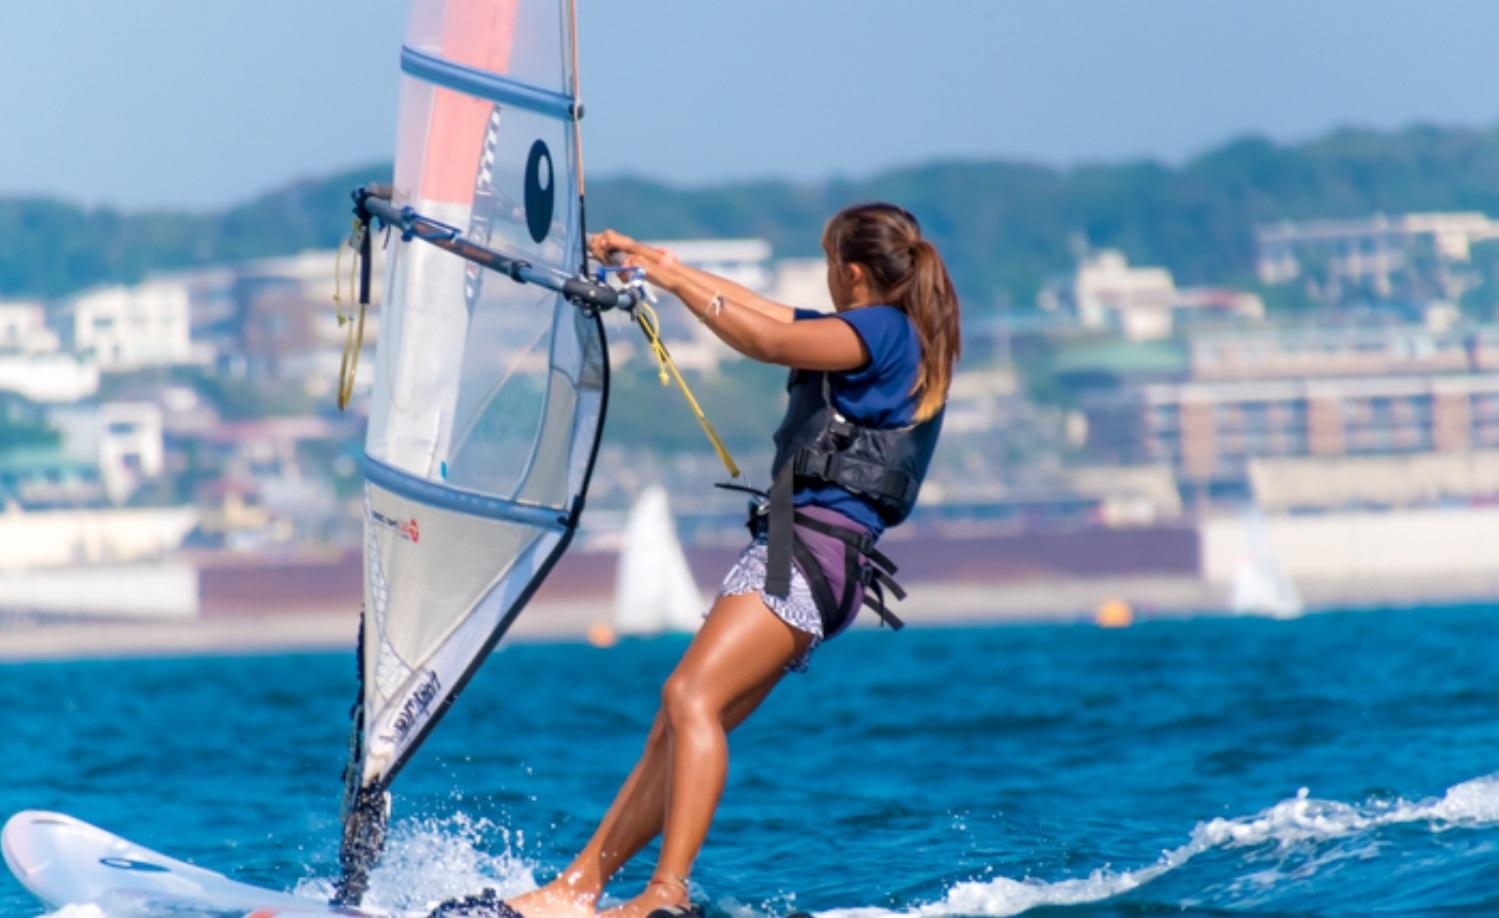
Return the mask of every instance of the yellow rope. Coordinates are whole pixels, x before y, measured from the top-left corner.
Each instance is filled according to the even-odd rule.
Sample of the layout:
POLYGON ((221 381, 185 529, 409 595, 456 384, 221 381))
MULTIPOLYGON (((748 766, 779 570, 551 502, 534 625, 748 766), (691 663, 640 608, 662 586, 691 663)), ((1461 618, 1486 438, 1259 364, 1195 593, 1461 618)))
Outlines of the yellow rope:
MULTIPOLYGON (((338 326, 347 328, 341 360, 336 396, 337 405, 341 411, 346 408, 353 392, 363 340, 367 303, 359 301, 357 316, 345 312, 340 294, 342 247, 339 247, 335 260, 335 282, 334 301, 337 307, 338 326)), ((362 240, 362 233, 369 231, 357 218, 348 245, 355 253, 351 260, 350 275, 350 290, 358 294, 357 272, 359 268, 359 246, 362 240)))
POLYGON ((733 478, 739 478, 742 473, 680 373, 660 337, 659 330, 659 320, 653 308, 642 300, 633 311, 634 318, 646 337, 653 355, 657 361, 660 381, 663 386, 669 386, 673 379, 677 384, 728 473, 733 478))

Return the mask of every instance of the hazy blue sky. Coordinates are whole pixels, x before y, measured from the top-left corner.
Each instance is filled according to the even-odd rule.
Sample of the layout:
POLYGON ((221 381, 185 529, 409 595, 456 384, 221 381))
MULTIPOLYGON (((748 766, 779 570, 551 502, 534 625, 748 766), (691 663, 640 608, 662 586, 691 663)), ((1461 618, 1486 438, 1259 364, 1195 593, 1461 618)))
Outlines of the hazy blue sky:
MULTIPOLYGON (((1245 131, 1298 140, 1342 124, 1393 126, 1417 120, 1478 125, 1499 124, 1499 70, 1493 66, 1499 2, 1388 0, 812 0, 581 0, 587 159, 593 175, 630 171, 695 183, 731 177, 856 174, 935 157, 1022 157, 1058 163, 1148 155, 1176 160, 1245 131)), ((241 200, 293 178, 390 157, 404 2, 377 0, 0 0, 0 193, 45 193, 128 206, 215 206, 241 200)))

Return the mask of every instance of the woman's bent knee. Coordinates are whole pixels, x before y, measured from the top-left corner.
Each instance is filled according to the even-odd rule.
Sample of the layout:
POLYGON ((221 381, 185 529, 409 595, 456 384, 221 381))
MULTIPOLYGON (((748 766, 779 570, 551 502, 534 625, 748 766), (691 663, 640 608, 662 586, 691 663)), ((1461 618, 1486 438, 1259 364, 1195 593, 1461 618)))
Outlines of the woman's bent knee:
POLYGON ((697 680, 674 674, 666 682, 662 690, 662 707, 668 726, 673 728, 711 716, 707 695, 700 687, 697 680))

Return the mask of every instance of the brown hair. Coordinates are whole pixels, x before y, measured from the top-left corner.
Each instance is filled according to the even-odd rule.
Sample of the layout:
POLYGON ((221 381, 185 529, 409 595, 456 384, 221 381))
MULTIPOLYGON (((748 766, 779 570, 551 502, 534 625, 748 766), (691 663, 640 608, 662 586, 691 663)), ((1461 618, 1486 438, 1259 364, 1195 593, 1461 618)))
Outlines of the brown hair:
POLYGON ((904 209, 889 203, 868 203, 847 207, 828 220, 821 243, 835 271, 842 275, 849 263, 864 266, 871 284, 889 304, 903 310, 915 326, 922 348, 921 364, 911 394, 919 397, 915 417, 920 422, 935 416, 945 402, 954 366, 961 350, 958 301, 945 264, 933 244, 922 237, 917 219, 904 209))

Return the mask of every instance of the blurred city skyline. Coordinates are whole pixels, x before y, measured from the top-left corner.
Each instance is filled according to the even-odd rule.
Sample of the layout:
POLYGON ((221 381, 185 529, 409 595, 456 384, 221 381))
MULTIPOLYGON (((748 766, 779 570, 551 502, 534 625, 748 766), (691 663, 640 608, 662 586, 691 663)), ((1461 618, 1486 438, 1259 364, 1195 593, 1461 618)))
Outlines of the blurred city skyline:
MULTIPOLYGON (((1393 127, 1414 122, 1483 125, 1499 122, 1493 73, 1475 66, 1499 22, 1499 6, 1468 0, 1431 7, 1404 2, 1227 5, 1079 2, 1070 4, 945 2, 916 17, 898 0, 807 6, 772 0, 754 9, 671 0, 624 5, 581 0, 588 167, 593 175, 634 173, 694 184, 761 176, 815 179, 943 158, 1020 158, 1060 164, 1145 157, 1178 161, 1235 136, 1256 134, 1297 141, 1340 126, 1393 127), (701 114, 711 108, 726 114, 708 134, 701 114)), ((2 114, 12 142, 0 146, 0 195, 47 195, 132 209, 217 207, 244 200, 287 181, 390 158, 396 100, 397 56, 406 4, 304 6, 284 1, 186 6, 158 0, 106 7, 63 0, 0 9, 0 79, 34 91, 9 93, 2 114)))

